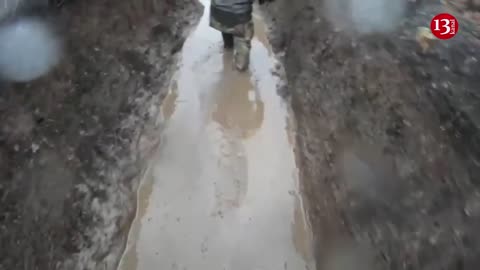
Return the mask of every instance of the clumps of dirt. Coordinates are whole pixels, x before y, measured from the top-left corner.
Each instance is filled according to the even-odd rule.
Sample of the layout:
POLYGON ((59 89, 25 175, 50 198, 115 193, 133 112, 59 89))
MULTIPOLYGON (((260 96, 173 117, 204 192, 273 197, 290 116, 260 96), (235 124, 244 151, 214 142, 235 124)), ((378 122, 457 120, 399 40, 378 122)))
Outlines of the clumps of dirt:
POLYGON ((140 0, 134 1, 89 0, 69 2, 51 18, 57 25, 65 40, 65 57, 57 68, 47 76, 26 84, 0 84, 0 243, 0 269, 114 269, 122 252, 135 206, 135 191, 147 158, 157 145, 159 138, 151 135, 160 127, 156 122, 159 104, 166 95, 166 85, 175 67, 176 53, 182 45, 189 27, 199 19, 202 6, 194 1, 168 1, 140 0))
POLYGON ((463 12, 470 13, 480 12, 480 1, 478 0, 442 0, 443 4, 456 9, 459 11, 463 12))
POLYGON ((465 27, 469 32, 478 38, 480 38, 480 0, 442 0, 442 4, 445 6, 445 10, 450 13, 453 13, 455 16, 460 17, 464 20, 462 25, 460 31, 463 31, 465 27))
POLYGON ((480 63, 477 58, 480 52, 480 44, 473 28, 463 26, 468 23, 460 16, 460 33, 450 41, 437 41, 428 51, 422 51, 416 39, 417 27, 428 27, 432 16, 448 9, 436 1, 415 1, 408 3, 405 17, 394 30, 386 33, 365 33, 338 30, 324 14, 325 1, 302 0, 294 1, 279 0, 263 9, 273 25, 271 41, 284 63, 288 79, 287 97, 291 103, 297 122, 297 158, 310 220, 316 239, 316 254, 318 269, 355 269, 358 265, 346 262, 339 268, 337 258, 349 258, 360 249, 370 256, 361 269, 394 269, 427 270, 449 269, 475 270, 480 264, 480 237, 476 230, 480 225, 480 185, 476 179, 480 172, 480 106, 480 63))

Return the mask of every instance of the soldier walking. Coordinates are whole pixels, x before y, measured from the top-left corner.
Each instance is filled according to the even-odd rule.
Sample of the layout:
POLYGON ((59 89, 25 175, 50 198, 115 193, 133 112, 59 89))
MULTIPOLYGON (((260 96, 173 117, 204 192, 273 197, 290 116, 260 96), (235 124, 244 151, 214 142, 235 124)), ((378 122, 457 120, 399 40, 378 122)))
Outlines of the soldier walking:
MULTIPOLYGON (((239 71, 243 71, 248 68, 251 45, 251 41, 254 34, 254 27, 252 18, 253 4, 254 0, 211 0, 210 15, 210 26, 216 29, 222 33, 223 40, 225 49, 234 49, 234 65, 239 71)), ((259 0, 259 4, 263 4, 274 0, 259 0)))

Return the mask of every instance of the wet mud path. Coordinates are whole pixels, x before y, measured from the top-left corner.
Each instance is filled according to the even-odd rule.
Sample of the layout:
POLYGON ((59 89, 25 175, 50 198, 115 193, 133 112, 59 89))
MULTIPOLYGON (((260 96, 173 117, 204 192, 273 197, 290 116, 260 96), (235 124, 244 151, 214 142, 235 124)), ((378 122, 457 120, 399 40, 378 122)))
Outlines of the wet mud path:
POLYGON ((288 107, 277 93, 277 88, 281 81, 272 72, 277 64, 266 38, 264 23, 256 16, 256 36, 252 43, 250 72, 240 74, 232 68, 232 52, 224 52, 220 33, 208 27, 208 7, 200 24, 187 40, 183 49, 179 69, 162 107, 162 119, 166 124, 160 148, 138 192, 137 214, 131 229, 125 253, 118 268, 122 270, 161 269, 296 269, 314 269, 311 252, 311 233, 306 221, 298 186, 298 173, 295 163, 292 140, 289 135, 288 107))

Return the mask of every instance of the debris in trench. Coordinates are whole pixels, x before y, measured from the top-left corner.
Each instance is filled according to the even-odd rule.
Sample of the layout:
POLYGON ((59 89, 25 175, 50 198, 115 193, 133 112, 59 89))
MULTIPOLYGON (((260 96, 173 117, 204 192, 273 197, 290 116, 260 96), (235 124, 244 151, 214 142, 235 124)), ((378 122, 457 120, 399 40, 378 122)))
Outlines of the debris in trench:
POLYGON ((419 27, 416 35, 416 39, 422 49, 422 52, 425 53, 431 48, 432 48, 435 42, 436 38, 433 34, 432 34, 430 29, 426 27, 419 27))

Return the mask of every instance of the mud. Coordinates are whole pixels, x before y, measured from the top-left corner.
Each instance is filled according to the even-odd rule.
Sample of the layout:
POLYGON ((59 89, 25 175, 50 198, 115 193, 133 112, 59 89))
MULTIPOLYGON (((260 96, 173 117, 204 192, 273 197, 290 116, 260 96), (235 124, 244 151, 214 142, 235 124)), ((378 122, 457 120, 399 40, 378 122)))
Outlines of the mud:
POLYGON ((145 161, 159 142, 158 131, 163 124, 156 121, 160 103, 167 94, 169 80, 172 74, 177 53, 181 48, 186 32, 199 18, 201 6, 191 1, 70 1, 57 13, 49 15, 64 37, 66 53, 61 65, 48 76, 27 84, 1 85, 0 98, 0 249, 0 269, 115 269, 125 244, 129 225, 134 213, 135 193, 141 176, 146 167, 145 161))
POLYGON ((171 83, 171 88, 162 106, 162 121, 166 122, 162 143, 139 190, 137 215, 132 226, 126 251, 120 265, 121 270, 154 269, 314 269, 311 241, 312 237, 308 222, 305 218, 302 199, 298 191, 298 173, 293 152, 294 145, 289 140, 289 108, 277 93, 277 88, 282 85, 281 77, 274 75, 279 68, 267 40, 263 23, 257 13, 255 21, 255 36, 252 45, 250 72, 240 73, 233 68, 232 51, 224 51, 220 33, 208 26, 209 13, 207 9, 197 29, 187 40, 183 49, 178 72, 171 83))
POLYGON ((396 31, 386 34, 359 35, 337 29, 328 23, 323 7, 324 1, 279 1, 263 9, 270 17, 273 28, 271 39, 278 55, 282 56, 289 83, 284 94, 291 102, 297 125, 296 140, 298 149, 297 154, 303 193, 306 197, 306 206, 315 236, 315 255, 318 269, 407 269, 411 270, 450 269, 474 270, 480 263, 480 240, 477 230, 480 224, 480 197, 478 181, 479 169, 479 99, 478 95, 480 63, 477 58, 480 51, 476 30, 464 15, 435 1, 411 1, 408 15, 396 31), (432 16, 446 9, 459 17, 462 31, 451 41, 437 42, 426 52, 422 52, 415 38, 416 27, 427 26, 432 16))

